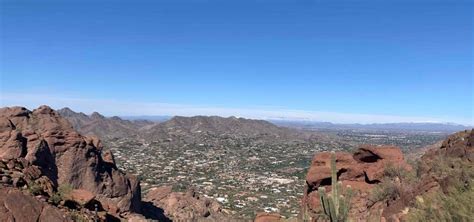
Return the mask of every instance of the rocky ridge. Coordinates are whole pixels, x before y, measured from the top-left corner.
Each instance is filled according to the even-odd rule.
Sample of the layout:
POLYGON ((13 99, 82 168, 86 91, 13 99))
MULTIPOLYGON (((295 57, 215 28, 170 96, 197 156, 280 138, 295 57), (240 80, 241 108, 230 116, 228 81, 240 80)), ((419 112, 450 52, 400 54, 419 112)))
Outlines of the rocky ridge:
POLYGON ((99 113, 95 112, 90 115, 87 115, 81 112, 75 112, 68 107, 57 110, 58 114, 67 119, 77 131, 84 135, 95 135, 101 138, 135 137, 135 138, 139 137, 140 133, 138 133, 141 129, 147 126, 153 125, 154 123, 150 121, 140 120, 131 121, 122 119, 116 116, 108 118, 104 116, 99 113))
POLYGON ((283 141, 300 140, 298 141, 317 140, 330 141, 329 135, 314 132, 304 131, 277 126, 267 121, 233 117, 205 116, 196 116, 190 117, 176 116, 164 122, 154 122, 143 120, 124 120, 119 117, 106 117, 96 112, 89 115, 79 112, 75 112, 68 108, 63 108, 57 111, 62 116, 66 118, 73 126, 76 130, 85 135, 96 135, 103 138, 131 137, 149 141, 168 141, 171 139, 180 140, 186 143, 199 142, 202 136, 211 137, 232 137, 259 138, 266 141, 271 141, 276 140, 283 141))

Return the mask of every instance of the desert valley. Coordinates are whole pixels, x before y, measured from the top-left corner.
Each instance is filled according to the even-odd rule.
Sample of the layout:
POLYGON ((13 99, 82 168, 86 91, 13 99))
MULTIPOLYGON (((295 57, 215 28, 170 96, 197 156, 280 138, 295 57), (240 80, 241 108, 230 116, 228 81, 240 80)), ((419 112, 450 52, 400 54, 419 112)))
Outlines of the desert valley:
POLYGON ((317 188, 330 186, 330 151, 335 151, 339 181, 355 190, 349 211, 350 217, 359 220, 382 218, 386 220, 406 220, 428 209, 420 209, 416 200, 442 191, 448 194, 453 189, 467 189, 467 201, 472 201, 472 162, 474 133, 471 129, 454 134, 447 131, 346 129, 342 130, 314 130, 278 126, 266 121, 231 117, 227 118, 214 116, 174 117, 162 122, 154 122, 147 120, 125 120, 118 117, 105 117, 97 113, 88 115, 66 108, 56 111, 46 106, 30 111, 22 107, 1 108, 2 128, 1 161, 3 199, 2 220, 34 221, 39 217, 42 221, 93 220, 106 220, 213 221, 306 221, 323 219, 317 188), (29 205, 27 212, 17 211, 15 205, 21 203, 29 205))

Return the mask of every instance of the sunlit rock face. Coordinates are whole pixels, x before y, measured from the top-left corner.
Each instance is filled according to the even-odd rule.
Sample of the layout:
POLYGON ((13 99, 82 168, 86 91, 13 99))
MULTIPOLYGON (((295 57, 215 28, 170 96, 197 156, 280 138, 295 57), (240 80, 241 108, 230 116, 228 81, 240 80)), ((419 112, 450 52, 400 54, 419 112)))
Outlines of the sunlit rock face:
POLYGON ((103 208, 112 213, 133 212, 140 212, 140 187, 138 181, 135 177, 126 175, 118 170, 110 153, 102 153, 102 144, 98 138, 90 136, 83 136, 74 130, 68 121, 60 116, 57 112, 46 106, 42 106, 37 109, 30 111, 22 107, 9 107, 0 109, 0 159, 5 162, 12 160, 25 160, 33 172, 35 167, 39 169, 39 176, 44 176, 44 183, 55 189, 61 185, 69 185, 76 189, 82 189, 91 192, 101 204, 103 208))
MULTIPOLYGON (((389 165, 403 167, 410 171, 410 167, 405 161, 400 148, 392 146, 384 146, 362 145, 353 154, 346 152, 336 152, 336 164, 338 181, 341 181, 344 187, 350 186, 355 192, 355 196, 351 199, 352 207, 350 212, 351 218, 356 218, 363 221, 367 218, 371 204, 368 197, 373 188, 382 181, 385 168, 389 165)), ((327 152, 323 152, 315 155, 312 161, 311 166, 307 174, 306 179, 307 187, 304 193, 302 204, 304 209, 308 209, 316 213, 321 207, 319 195, 317 191, 319 187, 325 187, 328 193, 331 189, 331 169, 330 165, 331 159, 331 153, 327 152)))

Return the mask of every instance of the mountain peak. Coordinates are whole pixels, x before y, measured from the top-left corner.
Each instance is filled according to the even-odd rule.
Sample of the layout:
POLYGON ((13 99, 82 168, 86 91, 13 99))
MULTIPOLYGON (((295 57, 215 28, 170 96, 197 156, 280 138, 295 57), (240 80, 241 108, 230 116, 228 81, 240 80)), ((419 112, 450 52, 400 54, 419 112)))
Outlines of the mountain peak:
POLYGON ((104 116, 97 112, 94 112, 89 116, 93 119, 105 119, 105 116, 104 116))
POLYGON ((63 116, 69 116, 77 114, 77 113, 73 111, 73 110, 68 107, 63 107, 65 108, 62 108, 56 111, 59 113, 63 116))

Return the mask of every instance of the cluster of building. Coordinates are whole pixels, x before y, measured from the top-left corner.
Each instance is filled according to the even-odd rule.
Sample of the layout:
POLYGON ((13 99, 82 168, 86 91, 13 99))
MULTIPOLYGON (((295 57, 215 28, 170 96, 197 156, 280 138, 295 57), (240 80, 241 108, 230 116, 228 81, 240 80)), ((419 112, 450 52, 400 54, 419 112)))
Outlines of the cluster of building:
MULTIPOLYGON (((105 141, 107 147, 113 151, 118 166, 124 171, 132 173, 140 177, 143 193, 153 187, 168 185, 172 185, 176 191, 183 191, 191 187, 204 196, 212 198, 220 202, 226 211, 242 218, 253 218, 256 212, 277 212, 287 217, 294 217, 299 213, 301 199, 305 185, 306 171, 314 154, 321 151, 329 150, 348 149, 347 141, 316 142, 294 141, 272 141, 256 138, 243 138, 227 136, 217 137, 213 135, 207 135, 203 133, 198 136, 190 136, 183 139, 172 138, 161 141, 147 142, 125 138, 117 140, 105 141)), ((353 139, 354 144, 363 143, 370 143, 381 144, 389 142, 398 141, 397 135, 390 135, 374 136, 370 134, 339 132, 338 136, 346 140, 353 139)), ((432 138, 422 138, 418 140, 411 139, 413 146, 421 144, 420 140, 432 142, 432 138)), ((407 141, 405 137, 399 141, 407 141)))

